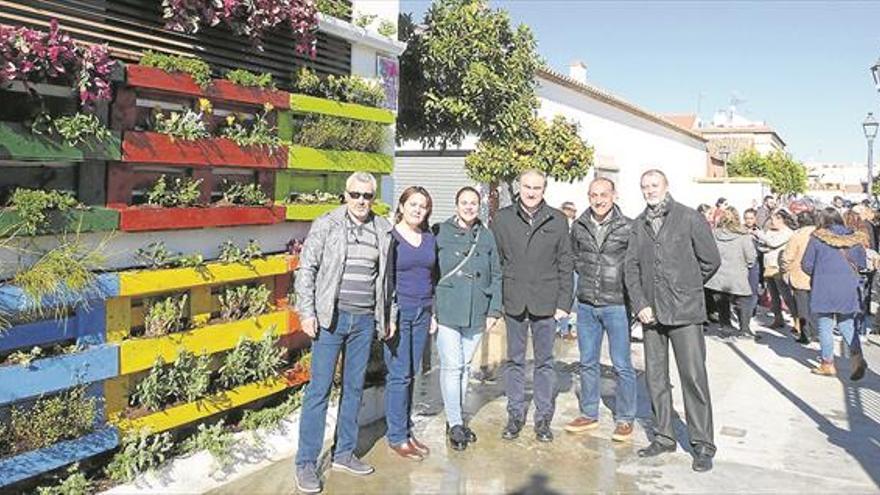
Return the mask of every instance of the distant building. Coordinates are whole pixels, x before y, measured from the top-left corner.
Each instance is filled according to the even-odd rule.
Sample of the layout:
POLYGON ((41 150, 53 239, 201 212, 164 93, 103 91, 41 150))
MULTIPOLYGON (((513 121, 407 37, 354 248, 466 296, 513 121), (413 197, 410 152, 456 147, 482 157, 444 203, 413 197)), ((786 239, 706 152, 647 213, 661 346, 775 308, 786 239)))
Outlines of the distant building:
POLYGON ((850 200, 858 200, 864 198, 864 190, 867 179, 867 169, 865 164, 856 162, 850 163, 806 162, 805 166, 808 172, 808 194, 825 200, 830 201, 834 196, 838 195, 850 200))

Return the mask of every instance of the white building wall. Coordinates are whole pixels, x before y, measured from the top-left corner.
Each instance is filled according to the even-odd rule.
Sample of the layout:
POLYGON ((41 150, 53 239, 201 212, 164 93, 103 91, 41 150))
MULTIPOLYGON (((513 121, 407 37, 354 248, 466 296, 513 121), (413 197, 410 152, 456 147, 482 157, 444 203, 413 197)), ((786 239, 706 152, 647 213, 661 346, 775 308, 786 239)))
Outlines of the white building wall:
MULTIPOLYGON (((617 185, 619 203, 624 213, 630 216, 637 215, 644 207, 639 185, 640 174, 648 169, 657 168, 666 172, 670 182, 670 191, 676 199, 689 206, 698 204, 695 190, 706 186, 696 184, 695 179, 706 176, 707 155, 705 142, 697 138, 681 133, 559 84, 539 78, 540 116, 549 119, 558 114, 580 123, 580 134, 594 148, 597 165, 609 163, 617 170, 611 174, 617 185)), ((553 182, 548 186, 547 203, 558 207, 563 201, 574 201, 580 213, 588 206, 587 185, 596 173, 595 168, 586 179, 573 184, 553 182)))

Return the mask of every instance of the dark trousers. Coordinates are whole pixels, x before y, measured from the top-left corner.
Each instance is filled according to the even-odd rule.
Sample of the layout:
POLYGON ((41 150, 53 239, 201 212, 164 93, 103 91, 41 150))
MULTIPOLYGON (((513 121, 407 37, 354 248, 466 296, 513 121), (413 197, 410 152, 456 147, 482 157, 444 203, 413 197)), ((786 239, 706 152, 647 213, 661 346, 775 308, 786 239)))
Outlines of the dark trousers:
POLYGON ((671 342, 679 372, 684 401, 688 434, 691 445, 696 452, 714 455, 716 448, 714 444, 712 409, 705 363, 706 357, 706 347, 701 325, 669 326, 658 325, 645 326, 644 339, 647 386, 651 399, 655 425, 655 441, 665 445, 674 445, 676 441, 672 420, 673 414, 672 388, 669 375, 669 346, 671 342))
POLYGON ((764 279, 770 292, 772 308, 775 322, 784 322, 782 310, 782 300, 790 311, 795 305, 791 289, 784 281, 780 272, 770 277, 764 279))
POLYGON ((507 334, 507 360, 505 364, 505 390, 508 400, 507 410, 509 415, 524 421, 528 411, 528 404, 525 394, 526 382, 525 373, 527 338, 531 328, 534 353, 534 374, 533 393, 536 411, 534 417, 535 421, 544 420, 550 421, 554 415, 555 403, 555 372, 553 366, 553 351, 556 323, 553 317, 536 317, 525 313, 519 316, 505 315, 507 334))
POLYGON ((732 326, 731 309, 731 305, 735 305, 739 324, 739 332, 743 334, 751 334, 750 319, 754 308, 755 300, 754 296, 750 295, 744 296, 721 292, 713 291, 714 300, 719 316, 719 323, 723 326, 729 327, 732 326))

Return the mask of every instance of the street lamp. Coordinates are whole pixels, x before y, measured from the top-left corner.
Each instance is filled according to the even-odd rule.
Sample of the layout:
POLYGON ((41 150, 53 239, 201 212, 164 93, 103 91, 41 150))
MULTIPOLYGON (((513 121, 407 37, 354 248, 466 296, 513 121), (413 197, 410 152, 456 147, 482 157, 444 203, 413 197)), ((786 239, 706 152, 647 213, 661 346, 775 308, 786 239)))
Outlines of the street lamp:
POLYGON ((870 68, 872 75, 875 87, 880 92, 880 58, 878 58, 877 62, 870 68))
POLYGON ((724 174, 727 175, 727 165, 728 165, 727 161, 730 154, 729 148, 726 144, 722 144, 719 150, 719 155, 722 160, 724 169, 724 174))
MULTIPOLYGON (((868 167, 867 188, 867 193, 869 198, 873 197, 873 142, 878 133, 878 128, 880 125, 874 117, 872 112, 869 112, 866 118, 862 124, 864 134, 867 141, 868 146, 867 169, 868 167)), ((876 70, 880 71, 880 67, 876 70)))

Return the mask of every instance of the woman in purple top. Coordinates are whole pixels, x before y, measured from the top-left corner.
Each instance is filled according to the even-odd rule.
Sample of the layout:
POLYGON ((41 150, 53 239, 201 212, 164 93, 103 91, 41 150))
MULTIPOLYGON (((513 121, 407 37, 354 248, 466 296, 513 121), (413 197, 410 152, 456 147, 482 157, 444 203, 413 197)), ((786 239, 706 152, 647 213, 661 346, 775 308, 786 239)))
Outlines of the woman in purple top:
POLYGON ((388 272, 386 277, 392 310, 390 330, 385 342, 384 355, 387 370, 386 375, 385 404, 387 431, 386 435, 390 448, 399 455, 407 459, 421 460, 429 454, 429 449, 412 435, 410 415, 413 379, 420 366, 429 331, 433 334, 432 317, 434 275, 436 260, 436 250, 435 239, 427 226, 433 204, 430 195, 423 187, 414 186, 406 189, 399 198, 388 258, 388 272))

